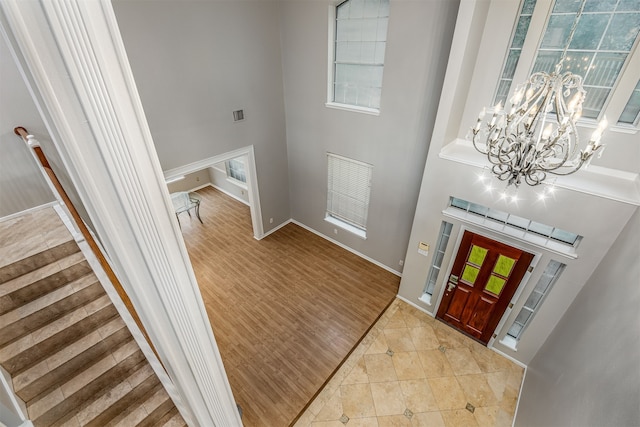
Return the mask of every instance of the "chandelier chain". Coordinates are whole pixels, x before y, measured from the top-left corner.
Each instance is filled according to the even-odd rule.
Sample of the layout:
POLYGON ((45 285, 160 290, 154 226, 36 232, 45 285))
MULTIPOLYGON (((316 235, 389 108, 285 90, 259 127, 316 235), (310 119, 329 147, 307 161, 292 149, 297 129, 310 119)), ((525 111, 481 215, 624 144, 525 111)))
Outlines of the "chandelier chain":
POLYGON ((569 34, 567 42, 563 50, 559 64, 563 64, 566 57, 567 52, 573 39, 578 23, 583 12, 586 4, 586 0, 582 0, 581 4, 573 23, 572 22, 572 27, 569 34))

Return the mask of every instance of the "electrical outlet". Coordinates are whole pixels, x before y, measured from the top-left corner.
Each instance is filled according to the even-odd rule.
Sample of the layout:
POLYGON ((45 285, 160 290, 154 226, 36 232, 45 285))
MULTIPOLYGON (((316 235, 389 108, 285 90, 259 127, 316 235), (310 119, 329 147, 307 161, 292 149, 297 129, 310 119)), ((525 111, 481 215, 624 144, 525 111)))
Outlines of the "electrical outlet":
POLYGON ((196 178, 196 182, 199 182, 200 181, 200 177, 198 175, 196 178))
POLYGON ((269 218, 271 219, 269 221, 271 225, 273 222, 273 218, 269 218))
POLYGON ((400 260, 399 263, 400 266, 403 266, 404 264, 404 260, 400 260))
POLYGON ((334 234, 336 234, 337 236, 338 232, 338 231, 335 227, 334 230, 334 234))

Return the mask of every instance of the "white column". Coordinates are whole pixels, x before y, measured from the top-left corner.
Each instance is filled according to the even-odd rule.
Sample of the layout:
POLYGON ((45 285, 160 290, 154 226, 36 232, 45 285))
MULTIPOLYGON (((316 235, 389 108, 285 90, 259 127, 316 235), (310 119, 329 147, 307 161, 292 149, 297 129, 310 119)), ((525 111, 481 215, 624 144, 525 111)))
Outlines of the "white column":
POLYGON ((229 427, 242 425, 180 231, 176 222, 152 139, 126 55, 111 4, 108 0, 65 0, 49 1, 1 0, 0 6, 2 30, 11 45, 53 140, 99 237, 142 320, 175 386, 181 401, 177 404, 190 425, 229 427))

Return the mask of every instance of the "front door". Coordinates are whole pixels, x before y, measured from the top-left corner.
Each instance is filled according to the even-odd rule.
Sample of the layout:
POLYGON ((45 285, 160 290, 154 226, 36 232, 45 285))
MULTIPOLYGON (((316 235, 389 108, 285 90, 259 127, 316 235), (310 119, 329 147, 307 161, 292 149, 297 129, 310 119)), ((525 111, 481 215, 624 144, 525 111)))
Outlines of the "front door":
POLYGON ((445 291, 437 313, 437 317, 486 345, 494 331, 530 264, 534 255, 465 230, 445 291))

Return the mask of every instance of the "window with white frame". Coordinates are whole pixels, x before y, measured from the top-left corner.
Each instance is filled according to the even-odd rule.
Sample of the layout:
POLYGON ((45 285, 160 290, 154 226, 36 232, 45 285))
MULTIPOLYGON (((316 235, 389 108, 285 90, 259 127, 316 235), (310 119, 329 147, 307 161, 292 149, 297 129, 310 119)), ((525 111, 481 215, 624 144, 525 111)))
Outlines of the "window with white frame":
POLYGON ((575 233, 498 210, 451 196, 449 206, 443 211, 444 215, 481 226, 546 249, 574 258, 576 257, 576 249, 583 237, 575 233))
POLYGON ((432 259, 432 264, 430 268, 424 293, 430 297, 433 295, 433 292, 438 279, 444 257, 451 233, 453 224, 443 221, 441 225, 439 236, 435 252, 432 259))
POLYGON ((336 104, 350 106, 365 110, 378 111, 380 107, 380 103, 389 11, 389 0, 348 0, 336 5, 335 12, 334 43, 330 50, 332 69, 330 73, 329 104, 336 104))
POLYGON ((238 181, 242 183, 246 183, 246 176, 245 167, 243 159, 240 157, 229 160, 225 162, 225 166, 227 175, 227 177, 233 180, 238 181))
POLYGON ((365 239, 370 196, 372 172, 373 166, 363 162, 351 159, 331 153, 327 153, 328 165, 328 179, 326 220, 347 230, 365 239))
POLYGON ((619 123, 623 124, 632 125, 638 125, 640 120, 640 80, 639 80, 622 113, 619 119, 619 123))
POLYGON ((504 106, 508 97, 515 72, 522 50, 523 45, 530 25, 532 14, 537 0, 524 0, 518 18, 517 22, 512 35, 511 44, 504 63, 502 72, 496 93, 494 97, 494 105, 501 101, 504 106))
MULTIPOLYGON (((567 50, 564 69, 582 76, 584 87, 587 93, 583 106, 582 117, 589 119, 598 119, 614 95, 622 73, 633 55, 640 55, 640 49, 636 49, 640 27, 640 3, 636 0, 586 0, 583 12, 578 21, 574 36, 567 50)), ((551 72, 560 59, 573 24, 583 1, 579 0, 555 0, 546 21, 546 25, 533 59, 526 66, 531 66, 531 73, 539 71, 551 72)), ((525 39, 528 33, 528 25, 532 18, 536 4, 536 0, 524 0, 517 23, 514 28, 511 45, 504 64, 494 101, 505 101, 514 88, 512 82, 525 39)), ((630 110, 638 103, 635 93, 619 94, 624 98, 624 102, 632 96, 630 110)), ((627 124, 633 112, 626 112, 615 120, 627 124)), ((637 121, 637 113, 632 117, 637 121)))
MULTIPOLYGON (((587 1, 582 14, 578 21, 574 36, 568 48, 563 69, 582 76, 585 90, 587 91, 582 113, 584 117, 594 119, 598 118, 634 45, 640 29, 640 5, 637 1, 618 0, 614 1, 587 1)), ((572 26, 582 2, 571 0, 556 0, 533 67, 533 72, 540 71, 551 72, 560 59, 572 26)))
POLYGON ((502 342, 514 348, 541 305, 542 302, 549 292, 564 270, 566 265, 555 260, 551 260, 545 269, 511 326, 502 342))

